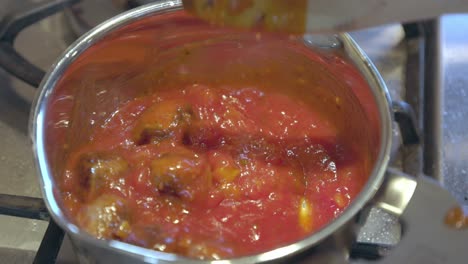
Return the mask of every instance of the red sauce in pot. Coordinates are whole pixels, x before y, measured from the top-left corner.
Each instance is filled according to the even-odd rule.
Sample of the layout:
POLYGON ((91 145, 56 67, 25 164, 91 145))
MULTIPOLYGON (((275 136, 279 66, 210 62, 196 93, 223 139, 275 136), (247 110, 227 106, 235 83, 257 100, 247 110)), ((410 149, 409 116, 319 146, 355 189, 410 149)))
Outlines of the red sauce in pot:
POLYGON ((356 195, 365 181, 365 171, 346 142, 339 139, 334 125, 302 103, 281 94, 246 87, 241 89, 215 88, 200 85, 178 88, 133 100, 118 109, 94 135, 90 143, 71 154, 62 187, 65 194, 65 203, 80 226, 97 237, 116 239, 157 250, 177 253, 196 258, 226 258, 263 252, 299 239, 319 229, 338 215, 356 195))
POLYGON ((225 259, 260 253, 294 242, 315 232, 338 216, 358 194, 370 174, 379 146, 379 118, 373 95, 357 69, 345 59, 333 53, 320 54, 313 51, 299 39, 271 35, 256 35, 210 27, 180 11, 141 19, 110 34, 81 54, 68 68, 49 97, 45 128, 46 150, 51 169, 57 183, 56 196, 71 220, 81 228, 100 239, 115 239, 156 250, 175 253, 198 259, 225 259))

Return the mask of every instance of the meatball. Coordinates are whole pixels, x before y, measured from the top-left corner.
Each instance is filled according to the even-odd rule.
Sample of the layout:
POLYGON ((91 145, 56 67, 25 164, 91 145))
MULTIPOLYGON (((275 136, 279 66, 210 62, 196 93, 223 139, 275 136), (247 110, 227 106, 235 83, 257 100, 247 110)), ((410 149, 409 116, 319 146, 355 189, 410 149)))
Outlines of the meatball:
POLYGON ((151 173, 152 181, 157 190, 164 194, 168 194, 183 198, 190 200, 193 200, 196 194, 206 190, 211 184, 211 177, 205 159, 204 159, 196 153, 187 149, 176 151, 164 154, 151 162, 151 173))
POLYGON ((82 193, 81 194, 81 198, 85 200, 89 200, 94 198, 99 195, 103 187, 108 186, 114 181, 117 181, 128 169, 128 163, 118 155, 109 153, 94 152, 85 154, 79 159, 77 170, 79 174, 82 193))
POLYGON ((178 129, 182 129, 190 123, 193 116, 192 107, 176 100, 169 100, 157 104, 144 111, 138 120, 133 130, 132 135, 134 142, 138 145, 153 143, 157 143, 165 139, 175 136, 178 129))
POLYGON ((82 208, 78 214, 77 219, 78 225, 89 233, 101 239, 116 239, 123 240, 130 234, 130 225, 128 220, 129 214, 126 204, 126 201, 118 196, 110 194, 104 194, 82 208))

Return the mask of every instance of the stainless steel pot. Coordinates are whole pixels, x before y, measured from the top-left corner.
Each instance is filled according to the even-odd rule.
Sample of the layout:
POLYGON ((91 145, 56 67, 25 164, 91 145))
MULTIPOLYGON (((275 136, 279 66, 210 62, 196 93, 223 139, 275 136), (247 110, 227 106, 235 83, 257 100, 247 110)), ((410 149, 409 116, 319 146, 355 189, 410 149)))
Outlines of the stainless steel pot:
MULTIPOLYGON (((359 195, 342 214, 324 228, 300 241, 289 245, 256 255, 227 260, 215 261, 221 263, 243 263, 262 262, 283 259, 304 251, 316 245, 351 222, 359 211, 366 205, 371 203, 392 213, 401 216, 409 230, 418 230, 414 236, 408 235, 407 245, 397 248, 394 260, 406 255, 398 253, 398 249, 413 248, 418 244, 418 250, 424 250, 443 255, 445 260, 458 254, 451 254, 459 250, 455 247, 447 248, 443 241, 449 239, 460 241, 460 246, 466 243, 466 232, 452 229, 444 225, 442 219, 444 213, 456 203, 447 192, 423 177, 416 179, 403 175, 397 171, 388 169, 392 139, 393 117, 391 103, 384 82, 375 68, 363 52, 347 33, 336 36, 312 36, 304 37, 304 44, 318 48, 326 54, 335 54, 350 59, 367 83, 378 110, 380 147, 375 158, 375 164, 366 184, 359 195), (414 226, 437 233, 439 244, 429 243, 430 234, 420 230, 414 226), (430 220, 435 220, 427 225, 420 225, 430 220), (408 205, 412 210, 404 211, 408 205)), ((48 139, 51 108, 59 107, 52 104, 51 99, 66 72, 77 70, 72 66, 80 61, 82 54, 100 43, 103 38, 117 36, 124 31, 137 28, 150 18, 161 14, 174 12, 181 8, 181 1, 162 1, 135 9, 106 21, 84 35, 69 47, 48 73, 41 83, 40 92, 35 102, 30 124, 31 137, 44 198, 52 218, 65 230, 70 237, 81 263, 161 263, 178 261, 183 262, 201 262, 176 255, 149 250, 117 241, 107 241, 95 239, 80 229, 70 221, 62 207, 56 178, 60 176, 60 169, 68 145, 61 145, 48 139)), ((93 101, 96 105, 101 104, 109 106, 109 102, 102 102, 95 98, 97 94, 74 89, 81 99, 93 101)), ((73 141, 80 141, 80 134, 87 131, 89 124, 83 123, 75 128, 73 141)), ((64 119, 62 123, 56 125, 68 128, 68 121, 64 119)), ((85 120, 99 117, 83 114, 85 120)), ((71 98, 64 96, 63 103, 71 98)), ((136 94, 127 91, 130 97, 136 94)), ((81 107, 76 102, 73 107, 81 107)), ((89 110, 83 109, 82 114, 89 110)))

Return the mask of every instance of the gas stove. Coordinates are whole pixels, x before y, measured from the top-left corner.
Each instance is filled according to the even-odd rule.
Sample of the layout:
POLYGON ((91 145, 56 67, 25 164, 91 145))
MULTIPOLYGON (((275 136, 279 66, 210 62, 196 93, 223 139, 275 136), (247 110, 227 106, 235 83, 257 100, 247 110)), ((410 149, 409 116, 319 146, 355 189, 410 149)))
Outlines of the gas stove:
MULTIPOLYGON (((154 1, 146 0, 74 0, 36 0, 22 1, 4 0, 0 5, 0 147, 0 233, 0 263, 73 263, 77 261, 69 241, 60 229, 49 218, 42 200, 33 163, 28 131, 29 110, 40 80, 44 73, 67 46, 85 32, 104 20, 131 8, 154 1), (30 67, 28 61, 37 67, 30 67), (22 80, 12 76, 19 76, 22 80)), ((468 125, 464 120, 468 113, 466 105, 468 89, 468 56, 462 52, 468 45, 468 37, 460 29, 468 25, 468 15, 456 15, 434 20, 402 25, 388 25, 357 32, 351 34, 373 61, 385 80, 396 107, 396 118, 402 128, 394 131, 395 141, 392 164, 411 175, 424 174, 433 177, 444 184, 462 204, 468 205, 468 164, 463 161, 468 160, 468 136, 465 132, 468 125), (406 128, 414 126, 418 132, 406 128)), ((371 261, 383 257, 400 239, 401 227, 397 220, 377 208, 367 208, 358 218, 362 225, 351 248, 344 246, 344 234, 337 234, 302 257, 301 262, 336 263, 371 261)))

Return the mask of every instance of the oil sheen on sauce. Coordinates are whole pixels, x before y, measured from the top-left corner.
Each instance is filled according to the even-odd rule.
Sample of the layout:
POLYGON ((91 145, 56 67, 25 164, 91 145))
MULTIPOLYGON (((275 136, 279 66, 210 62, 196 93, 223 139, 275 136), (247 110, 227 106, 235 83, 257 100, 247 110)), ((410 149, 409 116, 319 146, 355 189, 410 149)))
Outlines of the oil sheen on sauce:
POLYGON ((340 215, 358 194, 368 178, 379 146, 377 109, 365 81, 351 64, 338 56, 322 56, 305 47, 296 39, 267 35, 258 36, 243 32, 223 32, 228 29, 211 28, 181 12, 144 19, 107 37, 81 55, 64 74, 50 100, 47 127, 47 152, 52 162, 52 171, 60 176, 57 193, 71 219, 81 228, 99 239, 114 239, 160 251, 174 253, 197 259, 225 259, 261 253, 299 240, 315 232, 340 215))
POLYGON ((247 87, 237 90, 227 88, 219 89, 196 85, 136 99, 118 109, 101 129, 97 130, 93 140, 71 156, 63 186, 68 198, 67 205, 75 216, 79 225, 92 234, 104 238, 112 238, 160 250, 179 253, 193 257, 222 258, 258 253, 299 239, 317 230, 338 215, 356 195, 364 182, 361 176, 364 172, 351 150, 336 135, 336 129, 303 104, 276 93, 267 93, 247 87))

